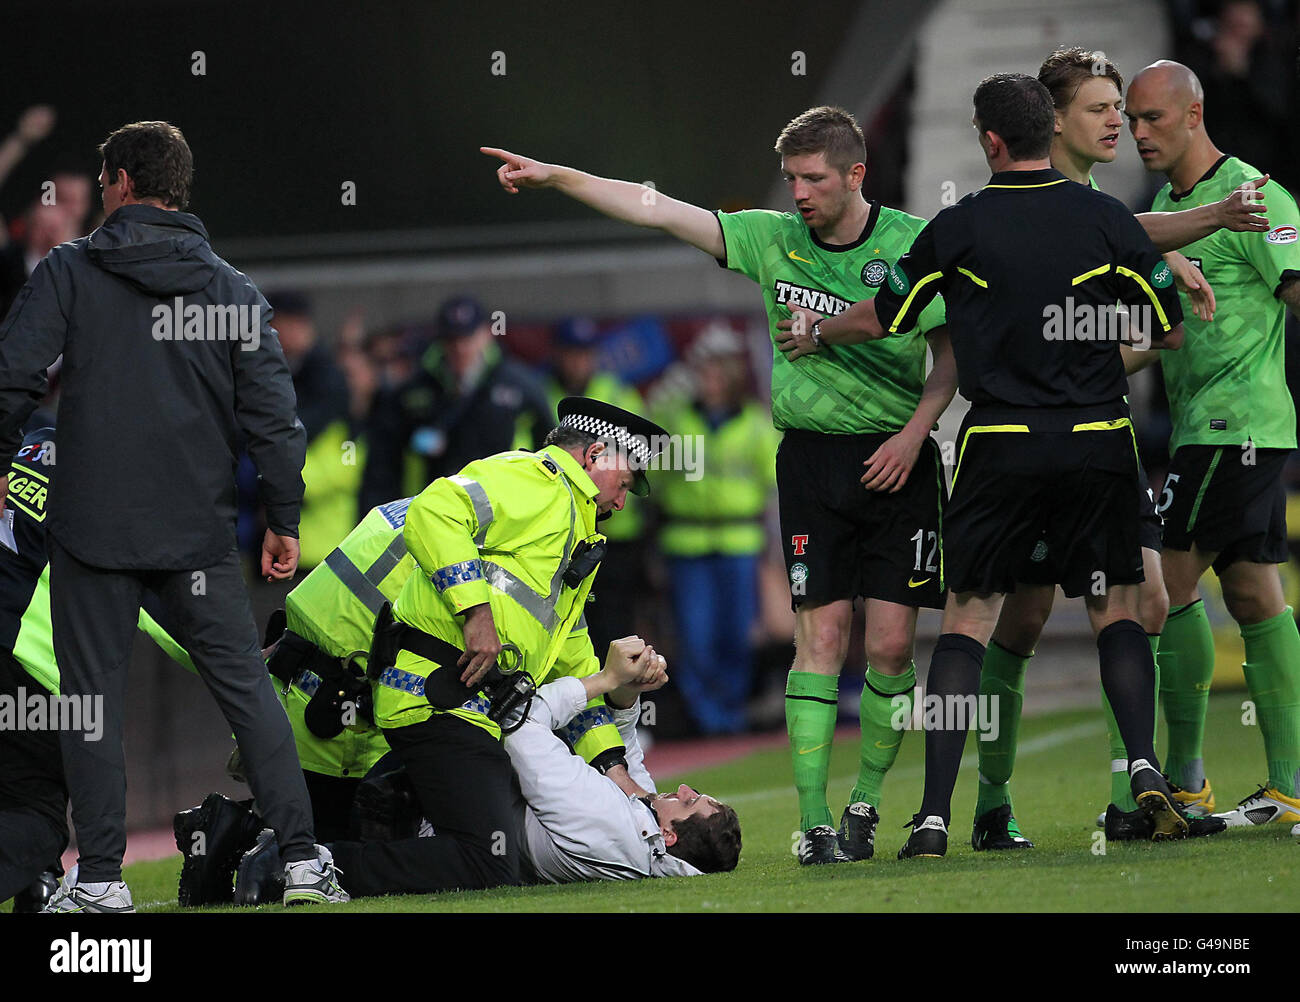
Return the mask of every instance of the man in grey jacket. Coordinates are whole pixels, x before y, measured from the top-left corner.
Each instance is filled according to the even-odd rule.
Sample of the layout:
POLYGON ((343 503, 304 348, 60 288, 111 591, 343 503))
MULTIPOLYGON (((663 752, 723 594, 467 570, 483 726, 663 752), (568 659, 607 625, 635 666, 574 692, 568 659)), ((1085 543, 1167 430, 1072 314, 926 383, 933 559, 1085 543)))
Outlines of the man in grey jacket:
POLYGON ((132 911, 130 892, 120 878, 125 839, 124 702, 132 636, 145 589, 156 593, 238 740, 253 791, 269 825, 278 831, 286 873, 285 902, 342 900, 328 852, 314 844, 310 806, 289 726, 267 675, 236 551, 234 466, 240 432, 256 465, 269 528, 263 544, 261 570, 268 580, 288 580, 296 568, 305 440, 288 371, 264 298, 247 278, 214 254, 200 219, 186 212, 192 179, 192 155, 180 131, 166 122, 137 122, 115 131, 100 148, 105 223, 88 237, 54 247, 35 269, 0 328, 0 455, 11 455, 21 439, 23 423, 46 392, 46 368, 63 354, 59 452, 51 469, 49 543, 53 634, 64 695, 103 697, 103 740, 92 743, 66 731, 59 736, 80 852, 78 881, 64 886, 50 905, 57 911, 132 911))

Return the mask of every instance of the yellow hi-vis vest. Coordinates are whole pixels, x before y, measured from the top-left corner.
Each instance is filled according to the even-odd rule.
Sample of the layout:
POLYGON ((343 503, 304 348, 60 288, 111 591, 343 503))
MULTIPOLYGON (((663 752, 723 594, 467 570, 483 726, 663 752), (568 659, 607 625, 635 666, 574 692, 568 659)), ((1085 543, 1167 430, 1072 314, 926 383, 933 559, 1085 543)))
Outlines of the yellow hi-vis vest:
MULTIPOLYGON (((576 545, 585 539, 592 544, 605 538, 596 531, 596 486, 570 453, 553 445, 538 452, 511 451, 473 462, 455 476, 436 480, 410 503, 403 535, 420 569, 407 580, 393 609, 396 618, 462 649, 464 645, 461 613, 474 606, 489 603, 501 643, 513 643, 522 652, 522 666, 539 685, 558 673, 583 677, 600 669, 580 615, 596 574, 591 573, 571 588, 562 579, 576 545)), ((435 711, 424 697, 386 683, 374 685, 376 722, 388 729, 425 721, 434 712, 449 712, 498 735, 500 730, 482 713, 469 708, 435 711)), ((394 679, 425 679, 440 666, 409 651, 401 651, 391 674, 394 679)), ((602 733, 615 732, 605 748, 621 746, 611 714, 601 700, 592 700, 590 720, 602 733)), ((594 756, 590 732, 574 748, 589 762, 594 756)))
MULTIPOLYGON (((407 551, 402 532, 410 499, 406 498, 377 507, 286 596, 287 628, 329 655, 340 658, 352 656, 364 668, 378 610, 385 601, 393 602, 417 565, 407 551)), ((302 768, 315 773, 343 778, 361 778, 389 748, 380 730, 360 719, 332 739, 318 737, 305 725, 304 710, 315 690, 309 679, 292 685, 285 692, 277 679, 276 687, 292 726, 302 768)))
POLYGON ((765 542, 762 520, 767 502, 775 486, 775 458, 781 435, 774 427, 763 405, 752 401, 714 431, 690 398, 680 398, 657 408, 654 419, 696 445, 697 467, 694 471, 667 469, 657 473, 654 498, 664 515, 658 544, 666 557, 699 557, 711 554, 731 556, 753 555, 762 552, 765 542), (699 466, 707 462, 708 477, 699 476, 699 466))
POLYGON ((357 502, 366 456, 363 443, 351 439, 347 420, 340 419, 331 423, 312 440, 307 449, 302 473, 304 488, 299 527, 300 549, 299 566, 305 569, 314 568, 345 538, 357 522, 357 502))

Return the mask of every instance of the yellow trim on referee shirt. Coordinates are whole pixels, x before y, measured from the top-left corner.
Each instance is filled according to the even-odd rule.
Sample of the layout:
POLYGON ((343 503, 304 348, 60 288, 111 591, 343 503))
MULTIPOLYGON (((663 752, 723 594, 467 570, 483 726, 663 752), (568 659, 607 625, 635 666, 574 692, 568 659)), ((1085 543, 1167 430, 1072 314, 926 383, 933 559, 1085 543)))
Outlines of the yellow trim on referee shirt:
POLYGON ((988 188, 1019 189, 1039 188, 1051 186, 1069 181, 1067 178, 1062 178, 1055 181, 1029 185, 988 184, 984 187, 988 188))
POLYGON ((988 287, 988 283, 970 271, 959 266, 957 269, 959 273, 966 275, 972 282, 981 287, 987 289, 988 287))
POLYGON ((911 303, 923 286, 932 281, 942 277, 943 273, 939 271, 928 275, 918 281, 909 293, 895 317, 888 333, 896 333, 898 329, 898 318, 905 316, 911 303))
POLYGON ((1158 316, 1163 326, 1163 330, 1167 332, 1171 330, 1171 326, 1168 321, 1167 316, 1158 298, 1150 286, 1141 275, 1123 266, 1116 265, 1117 274, 1126 275, 1132 278, 1148 296, 1155 308, 1158 316))
POLYGON ((1090 278, 1108 273, 1110 269, 1110 264, 1106 264, 1079 275, 1072 279, 1072 286, 1076 286, 1090 278))
POLYGON ((954 491, 960 469, 961 462, 967 442, 971 434, 981 432, 1030 433, 1028 425, 1005 424, 1004 425, 974 426, 968 428, 962 440, 952 481, 952 490, 954 491))

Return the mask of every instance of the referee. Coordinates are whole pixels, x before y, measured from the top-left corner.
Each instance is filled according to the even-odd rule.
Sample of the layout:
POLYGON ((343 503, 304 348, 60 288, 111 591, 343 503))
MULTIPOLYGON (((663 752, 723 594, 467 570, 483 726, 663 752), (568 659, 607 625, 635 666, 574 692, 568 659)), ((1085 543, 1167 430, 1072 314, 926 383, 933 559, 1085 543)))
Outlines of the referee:
MULTIPOLYGON (((928 675, 928 700, 942 699, 942 723, 927 733, 924 799, 899 858, 945 855, 951 798, 980 678, 981 663, 1005 596, 1033 558, 1046 559, 1067 596, 1084 596, 1099 649, 1102 682, 1128 751, 1133 794, 1154 825, 1153 839, 1185 837, 1188 829, 1158 768, 1153 745, 1154 675, 1151 650, 1137 617, 1138 585, 1143 579, 1139 540, 1138 471, 1119 340, 1150 341, 1153 347, 1175 348, 1182 342, 1181 309, 1170 271, 1129 210, 1115 199, 1072 182, 1049 164, 1054 122, 1052 99, 1043 84, 1024 74, 998 74, 983 81, 974 93, 974 124, 993 176, 987 186, 939 214, 919 235, 877 296, 817 325, 820 341, 833 344, 906 333, 934 294, 944 294, 961 392, 973 405, 961 428, 952 497, 945 519, 944 565, 951 591, 928 675), (1116 314, 1116 300, 1128 305, 1133 334, 1116 314), (1033 552, 1046 525, 1046 555, 1033 552)), ((817 317, 805 314, 789 322, 788 351, 816 350, 806 327, 817 317)))

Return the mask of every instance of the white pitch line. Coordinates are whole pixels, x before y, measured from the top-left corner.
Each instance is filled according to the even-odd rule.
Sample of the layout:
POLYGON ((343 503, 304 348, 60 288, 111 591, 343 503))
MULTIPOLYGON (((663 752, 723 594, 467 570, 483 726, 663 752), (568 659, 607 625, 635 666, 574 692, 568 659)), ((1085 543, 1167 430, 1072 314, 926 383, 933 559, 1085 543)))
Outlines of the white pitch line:
MULTIPOLYGON (((1036 754, 1104 731, 1104 723, 1094 721, 1077 725, 1021 742, 1017 749, 1017 759, 1036 754)), ((792 796, 794 792, 793 780, 789 785, 744 793, 729 797, 720 797, 725 802, 732 805, 781 796, 792 796)), ((924 776, 924 765, 919 765, 891 771, 890 775, 901 777, 924 776)), ((856 778, 856 771, 828 779, 828 785, 848 782, 856 778)), ((965 755, 961 761, 961 768, 976 767, 978 759, 976 755, 965 755)))

